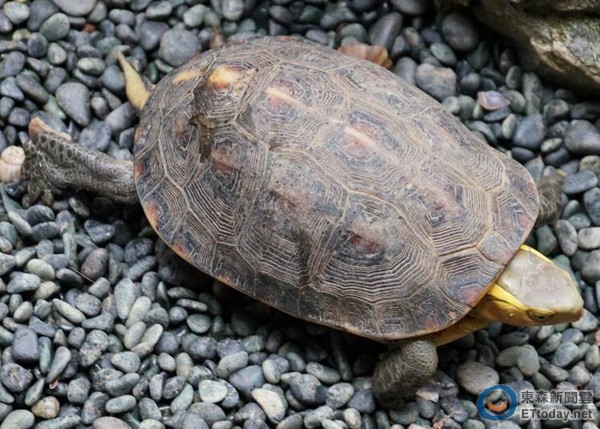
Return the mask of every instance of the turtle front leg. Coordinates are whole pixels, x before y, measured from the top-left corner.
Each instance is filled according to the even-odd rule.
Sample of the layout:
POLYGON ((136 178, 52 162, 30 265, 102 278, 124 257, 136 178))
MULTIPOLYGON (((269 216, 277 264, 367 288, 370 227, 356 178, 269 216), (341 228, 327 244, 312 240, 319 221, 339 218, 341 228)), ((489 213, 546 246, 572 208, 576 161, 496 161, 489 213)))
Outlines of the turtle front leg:
POLYGON ((432 377, 437 369, 438 361, 437 349, 433 341, 426 339, 407 341, 397 345, 391 346, 389 351, 382 356, 376 366, 373 376, 373 394, 383 406, 394 409, 402 406, 405 399, 413 397, 417 390, 424 385, 426 381, 432 377))
POLYGON ((24 145, 26 158, 23 167, 24 174, 29 178, 28 192, 34 201, 42 195, 55 194, 67 189, 77 189, 95 192, 116 201, 126 203, 134 203, 138 201, 133 175, 133 162, 114 159, 101 152, 72 143, 69 136, 52 129, 38 118, 34 118, 29 125, 29 132, 31 141, 24 145))

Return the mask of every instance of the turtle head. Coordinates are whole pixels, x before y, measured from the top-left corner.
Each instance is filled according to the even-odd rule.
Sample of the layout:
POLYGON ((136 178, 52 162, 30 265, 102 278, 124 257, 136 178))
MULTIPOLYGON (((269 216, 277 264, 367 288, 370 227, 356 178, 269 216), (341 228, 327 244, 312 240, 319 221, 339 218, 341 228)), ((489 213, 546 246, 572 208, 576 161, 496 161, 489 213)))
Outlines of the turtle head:
POLYGON ((518 326, 526 326, 549 325, 573 322, 579 319, 583 313, 583 301, 575 281, 569 274, 543 255, 530 247, 522 245, 513 258, 486 294, 473 310, 475 317, 492 322, 497 321, 518 326))

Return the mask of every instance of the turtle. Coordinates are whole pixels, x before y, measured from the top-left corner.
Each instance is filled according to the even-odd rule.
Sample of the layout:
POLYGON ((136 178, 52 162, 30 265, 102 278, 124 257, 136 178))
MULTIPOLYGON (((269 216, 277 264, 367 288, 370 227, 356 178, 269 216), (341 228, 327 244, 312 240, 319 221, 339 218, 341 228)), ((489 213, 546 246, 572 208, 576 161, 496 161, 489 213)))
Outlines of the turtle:
POLYGON ((540 193, 530 174, 520 163, 486 144, 432 98, 380 66, 300 38, 280 36, 232 42, 200 54, 172 71, 151 88, 121 56, 128 98, 142 116, 134 137, 134 161, 120 161, 72 142, 70 136, 52 129, 37 117, 30 122, 24 170, 29 179, 28 192, 33 199, 72 188, 93 191, 123 203, 140 203, 148 220, 160 238, 184 260, 223 283, 287 314, 389 345, 374 368, 372 391, 383 406, 398 408, 434 375, 438 361, 436 348, 497 321, 522 326, 575 322, 583 313, 583 301, 574 278, 542 254, 524 244, 552 193, 540 193))

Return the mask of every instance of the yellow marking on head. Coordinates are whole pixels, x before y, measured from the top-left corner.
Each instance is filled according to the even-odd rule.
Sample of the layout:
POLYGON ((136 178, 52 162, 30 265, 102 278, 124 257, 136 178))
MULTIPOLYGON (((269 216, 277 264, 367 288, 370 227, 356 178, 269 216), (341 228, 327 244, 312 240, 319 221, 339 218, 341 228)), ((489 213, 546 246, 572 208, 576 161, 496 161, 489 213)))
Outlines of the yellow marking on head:
POLYGON ((186 81, 200 77, 204 72, 205 71, 197 68, 195 69, 184 70, 180 72, 173 78, 172 83, 175 84, 179 84, 186 81))
POLYGON ((240 81, 245 75, 232 67, 224 66, 219 66, 214 70, 208 78, 208 83, 212 86, 217 89, 222 89, 228 86, 230 86, 240 81))
POLYGON ((146 103, 150 95, 150 93, 139 73, 128 63, 121 52, 117 52, 117 57, 120 65, 124 73, 126 82, 126 93, 129 101, 138 111, 141 111, 146 103))

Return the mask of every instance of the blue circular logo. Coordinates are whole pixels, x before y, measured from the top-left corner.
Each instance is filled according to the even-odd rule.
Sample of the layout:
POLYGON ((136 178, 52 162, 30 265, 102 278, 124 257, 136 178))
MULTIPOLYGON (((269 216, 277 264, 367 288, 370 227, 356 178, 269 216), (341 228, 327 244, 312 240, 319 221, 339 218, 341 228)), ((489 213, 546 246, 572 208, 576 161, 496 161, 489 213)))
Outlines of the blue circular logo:
POLYGON ((479 394, 477 402, 477 409, 480 416, 484 419, 492 421, 500 421, 508 419, 514 414, 517 404, 517 396, 513 389, 508 386, 498 384, 487 388, 479 394), (508 396, 508 400, 503 400, 498 403, 491 403, 486 404, 485 401, 489 394, 498 390, 503 392, 508 396))

